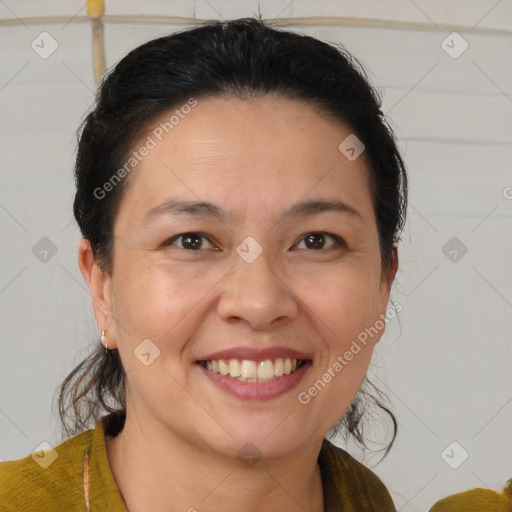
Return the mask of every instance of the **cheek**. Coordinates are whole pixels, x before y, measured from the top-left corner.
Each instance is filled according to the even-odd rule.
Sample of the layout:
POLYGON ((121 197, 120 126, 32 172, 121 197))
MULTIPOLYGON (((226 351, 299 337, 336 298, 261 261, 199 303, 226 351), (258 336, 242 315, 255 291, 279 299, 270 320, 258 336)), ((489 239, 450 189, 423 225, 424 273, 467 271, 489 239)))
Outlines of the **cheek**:
MULTIPOLYGON (((116 275, 114 275, 115 301, 114 315, 123 328, 119 335, 131 338, 130 344, 136 343, 146 338, 152 339, 162 349, 167 340, 175 340, 183 345, 193 333, 192 327, 197 328, 197 322, 189 320, 199 311, 201 302, 223 275, 216 272, 206 272, 197 265, 188 267, 157 263, 150 257, 126 258, 116 262, 116 275)), ((172 348, 178 350, 182 347, 173 343, 172 348)))
POLYGON ((300 285, 312 291, 304 295, 306 303, 315 313, 326 335, 324 338, 330 347, 342 349, 346 345, 347 341, 357 337, 361 331, 370 326, 375 322, 377 312, 378 294, 378 279, 377 274, 370 266, 356 265, 347 265, 333 270, 318 278, 312 287, 310 279, 300 285))
POLYGON ((308 306, 314 311, 315 324, 323 343, 319 350, 315 372, 308 384, 312 396, 319 396, 313 407, 330 408, 332 404, 336 404, 327 420, 333 424, 340 419, 339 415, 349 407, 356 395, 366 375, 376 340, 375 333, 371 328, 375 323, 377 313, 378 285, 378 272, 369 264, 364 264, 361 260, 329 273, 313 287, 314 293, 310 294, 308 306))
POLYGON ((370 329, 375 322, 377 293, 377 282, 369 269, 367 273, 352 271, 333 273, 315 288, 316 292, 310 296, 308 305, 313 309, 316 327, 323 343, 319 350, 314 373, 301 389, 302 394, 298 397, 301 404, 307 403, 311 410, 311 417, 322 418, 322 428, 327 430, 333 427, 341 418, 355 398, 363 382, 368 369, 376 339, 372 339, 370 329))

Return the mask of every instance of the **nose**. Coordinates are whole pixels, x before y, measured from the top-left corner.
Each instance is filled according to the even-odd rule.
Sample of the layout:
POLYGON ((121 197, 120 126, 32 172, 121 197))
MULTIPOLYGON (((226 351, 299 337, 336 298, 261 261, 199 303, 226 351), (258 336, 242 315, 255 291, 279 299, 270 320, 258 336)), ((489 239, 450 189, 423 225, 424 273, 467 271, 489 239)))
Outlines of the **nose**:
POLYGON ((231 322, 237 320, 246 322, 253 330, 264 330, 275 326, 279 323, 284 323, 297 317, 298 311, 298 303, 297 298, 290 286, 289 279, 279 275, 279 271, 271 266, 263 252, 254 262, 250 263, 238 256, 234 267, 224 279, 224 289, 217 307, 218 314, 223 320, 231 322))

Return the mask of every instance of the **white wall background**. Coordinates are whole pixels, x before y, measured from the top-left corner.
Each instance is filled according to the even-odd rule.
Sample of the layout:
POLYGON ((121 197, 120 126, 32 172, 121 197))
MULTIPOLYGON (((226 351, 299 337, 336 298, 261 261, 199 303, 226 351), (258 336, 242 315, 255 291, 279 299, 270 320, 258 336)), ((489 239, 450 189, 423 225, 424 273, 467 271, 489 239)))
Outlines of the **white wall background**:
MULTIPOLYGON (((512 230, 512 194, 511 149, 512 135, 511 0, 443 0, 336 1, 274 0, 259 2, 263 18, 297 19, 291 28, 331 42, 340 42, 366 65, 375 84, 384 94, 384 111, 389 114, 403 150, 411 180, 409 219, 400 252, 401 266, 391 298, 403 305, 399 323, 393 320, 375 355, 374 379, 389 395, 401 428, 395 447, 384 461, 373 469, 389 487, 398 510, 422 512, 443 496, 474 487, 501 488, 512 475, 512 230), (456 30, 470 46, 455 60, 442 49, 441 42, 456 30), (467 247, 467 253, 453 263, 441 250, 453 236, 467 247), (455 470, 440 456, 453 440, 460 444, 444 458, 459 463, 464 449, 470 457, 455 470)), ((44 440, 53 445, 60 441, 55 415, 51 411, 52 399, 60 381, 97 340, 90 299, 76 263, 79 233, 72 220, 73 181, 72 176, 76 129, 94 97, 90 24, 84 20, 86 2, 66 0, 47 2, 5 0, 0 3, 1 64, 0 69, 1 140, 0 179, 0 321, 0 460, 25 456, 44 440), (60 44, 49 58, 43 59, 31 49, 31 42, 45 30, 60 44), (44 236, 56 245, 57 253, 43 264, 31 249, 44 236), (64 15, 64 23, 24 24, 24 17, 64 15)), ((120 14, 180 16, 206 19, 257 15, 259 6, 255 0, 135 1, 109 0, 106 15, 120 14)), ((148 40, 183 27, 176 24, 118 24, 107 19, 105 23, 107 66, 112 66, 129 50, 148 40)), ((461 41, 448 39, 448 44, 459 50, 461 41)))

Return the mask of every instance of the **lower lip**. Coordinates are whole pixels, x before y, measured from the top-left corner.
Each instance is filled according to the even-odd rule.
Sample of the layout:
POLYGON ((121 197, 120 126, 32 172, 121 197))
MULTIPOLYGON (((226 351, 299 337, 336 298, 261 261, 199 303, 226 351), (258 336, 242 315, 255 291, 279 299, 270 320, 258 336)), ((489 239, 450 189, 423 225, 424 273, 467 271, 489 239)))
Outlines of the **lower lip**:
POLYGON ((298 385, 311 365, 311 361, 307 361, 296 372, 277 378, 270 382, 243 382, 233 378, 222 375, 206 369, 200 364, 196 364, 200 369, 214 384, 229 394, 238 398, 249 400, 266 400, 275 398, 288 392, 298 385))

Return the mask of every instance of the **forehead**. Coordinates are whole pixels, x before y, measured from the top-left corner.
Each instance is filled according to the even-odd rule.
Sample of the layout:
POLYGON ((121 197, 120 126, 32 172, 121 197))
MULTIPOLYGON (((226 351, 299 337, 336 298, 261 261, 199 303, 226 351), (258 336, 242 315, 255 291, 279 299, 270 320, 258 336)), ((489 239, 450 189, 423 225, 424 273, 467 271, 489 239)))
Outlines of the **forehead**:
POLYGON ((119 214, 132 220, 143 218, 149 210, 172 196, 221 204, 225 210, 240 215, 256 214, 261 217, 274 208, 282 211, 283 203, 292 204, 310 196, 342 199, 363 213, 371 207, 368 169, 364 153, 354 161, 350 161, 339 149, 339 145, 352 134, 350 127, 317 110, 305 102, 269 96, 255 99, 223 98, 197 99, 194 108, 181 109, 177 106, 157 119, 131 150, 140 153, 143 146, 151 147, 132 170, 119 214))

